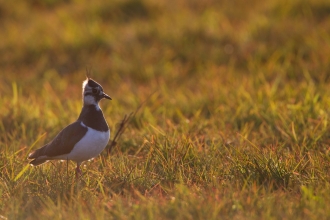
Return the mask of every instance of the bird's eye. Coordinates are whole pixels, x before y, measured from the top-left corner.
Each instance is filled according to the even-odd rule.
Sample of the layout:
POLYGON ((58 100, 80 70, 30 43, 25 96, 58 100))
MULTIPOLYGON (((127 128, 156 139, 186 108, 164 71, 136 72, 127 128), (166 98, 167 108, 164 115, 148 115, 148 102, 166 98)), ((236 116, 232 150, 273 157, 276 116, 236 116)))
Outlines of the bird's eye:
POLYGON ((95 88, 93 88, 92 91, 93 94, 97 94, 98 92, 99 91, 95 88))

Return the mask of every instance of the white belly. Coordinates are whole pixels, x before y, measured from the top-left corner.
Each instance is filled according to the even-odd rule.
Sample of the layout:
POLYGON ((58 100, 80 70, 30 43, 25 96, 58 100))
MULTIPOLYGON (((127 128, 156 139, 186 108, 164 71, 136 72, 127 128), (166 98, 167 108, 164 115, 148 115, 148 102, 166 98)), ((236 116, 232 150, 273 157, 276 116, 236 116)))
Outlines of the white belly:
POLYGON ((108 143, 110 136, 110 128, 109 130, 105 132, 101 132, 93 129, 92 128, 88 128, 88 130, 84 137, 77 143, 76 144, 73 149, 69 154, 65 155, 65 159, 74 160, 72 161, 80 162, 91 159, 99 155, 105 148, 108 143))

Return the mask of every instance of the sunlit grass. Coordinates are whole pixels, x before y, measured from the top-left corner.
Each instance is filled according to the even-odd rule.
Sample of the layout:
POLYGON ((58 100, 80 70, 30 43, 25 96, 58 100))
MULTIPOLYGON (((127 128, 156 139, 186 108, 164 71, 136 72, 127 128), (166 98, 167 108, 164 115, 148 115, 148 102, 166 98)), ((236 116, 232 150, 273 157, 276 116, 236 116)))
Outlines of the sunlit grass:
POLYGON ((61 1, 32 0, 0 3, 0 71, 1 76, 0 101, 0 218, 17 219, 252 219, 330 219, 327 207, 330 202, 330 164, 329 93, 330 21, 327 15, 330 10, 330 5, 326 0, 306 1, 183 1, 119 0, 106 2, 100 1, 61 1), (92 76, 114 100, 100 102, 113 136, 125 115, 136 112, 110 156, 105 151, 98 157, 82 165, 83 174, 78 183, 74 177, 74 163, 54 161, 38 167, 30 167, 26 158, 30 152, 51 140, 65 126, 77 119, 81 108, 81 84, 85 77, 85 68, 91 68, 92 76))

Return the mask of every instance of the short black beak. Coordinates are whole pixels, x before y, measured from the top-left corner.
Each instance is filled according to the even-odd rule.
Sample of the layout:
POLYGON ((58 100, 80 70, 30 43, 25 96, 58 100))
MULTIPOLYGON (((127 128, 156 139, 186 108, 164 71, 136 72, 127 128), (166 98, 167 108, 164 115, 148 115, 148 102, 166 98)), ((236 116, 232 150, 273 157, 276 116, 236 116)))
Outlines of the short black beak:
POLYGON ((108 95, 104 93, 103 94, 103 98, 105 98, 111 100, 113 99, 108 95))

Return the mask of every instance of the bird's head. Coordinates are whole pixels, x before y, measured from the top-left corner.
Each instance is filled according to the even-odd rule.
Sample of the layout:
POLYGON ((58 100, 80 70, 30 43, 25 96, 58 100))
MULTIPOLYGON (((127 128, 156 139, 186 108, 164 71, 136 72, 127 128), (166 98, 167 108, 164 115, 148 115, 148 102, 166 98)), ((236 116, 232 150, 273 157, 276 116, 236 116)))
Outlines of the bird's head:
POLYGON ((111 97, 103 92, 103 89, 101 85, 92 79, 91 78, 87 78, 83 83, 82 88, 83 89, 82 93, 84 105, 98 105, 98 103, 101 99, 105 98, 111 100, 112 100, 111 97))

